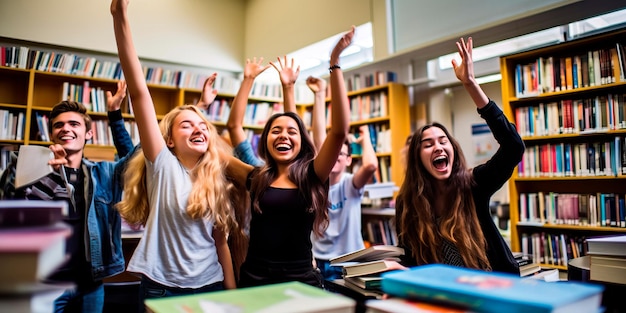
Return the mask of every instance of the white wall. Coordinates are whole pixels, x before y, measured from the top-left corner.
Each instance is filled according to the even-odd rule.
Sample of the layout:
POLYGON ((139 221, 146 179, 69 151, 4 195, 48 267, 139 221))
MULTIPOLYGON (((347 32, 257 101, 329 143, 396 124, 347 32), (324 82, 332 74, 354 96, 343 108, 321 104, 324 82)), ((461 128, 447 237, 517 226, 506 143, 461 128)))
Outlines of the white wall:
MULTIPOLYGON (((449 88, 450 94, 444 97, 449 99, 451 118, 451 123, 445 126, 452 125, 450 130, 455 138, 460 144, 463 150, 468 166, 474 165, 474 148, 471 129, 472 124, 483 124, 484 120, 479 115, 476 110, 476 107, 471 98, 462 86, 456 86, 449 88)), ((501 85, 500 81, 481 85, 487 96, 495 102, 502 109, 501 85)), ((507 183, 492 197, 492 201, 499 201, 502 203, 508 203, 509 196, 508 185, 507 183)), ((435 94, 444 93, 442 90, 433 93, 435 94)))
MULTIPOLYGON (((246 4, 245 25, 245 57, 261 56, 268 60, 275 60, 279 56, 292 52, 319 41, 348 30, 351 25, 360 25, 371 21, 371 1, 355 0, 327 0, 305 1, 283 0, 247 0, 246 4)), ((371 0, 380 2, 385 0, 371 0)))
MULTIPOLYGON (((232 71, 241 71, 244 42, 244 14, 245 0, 132 0, 128 6, 135 44, 140 57, 162 61, 232 71)), ((9 38, 75 48, 116 54, 112 23, 109 7, 111 1, 101 0, 96 1, 90 0, 17 0, 0 0, 0 36, 9 38)))

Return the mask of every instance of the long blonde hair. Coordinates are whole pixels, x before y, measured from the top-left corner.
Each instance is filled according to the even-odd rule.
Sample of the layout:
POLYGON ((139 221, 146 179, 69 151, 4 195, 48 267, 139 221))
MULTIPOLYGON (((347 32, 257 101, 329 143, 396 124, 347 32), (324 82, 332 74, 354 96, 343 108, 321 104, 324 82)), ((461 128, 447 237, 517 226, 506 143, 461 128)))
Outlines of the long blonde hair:
MULTIPOLYGON (((190 174, 193 184, 188 200, 186 211, 189 216, 195 219, 204 218, 212 220, 215 226, 227 233, 233 229, 238 228, 238 224, 233 213, 239 211, 235 208, 242 205, 240 186, 235 186, 225 175, 226 161, 220 159, 219 152, 232 153, 232 148, 223 140, 219 137, 217 129, 208 121, 196 106, 184 105, 173 109, 158 123, 165 142, 169 141, 172 135, 172 126, 176 118, 182 111, 189 110, 195 112, 206 122, 208 129, 208 149, 195 167, 191 170, 190 174)), ((132 157, 124 173, 124 199, 116 205, 122 217, 130 224, 139 225, 145 225, 149 215, 150 210, 147 196, 145 155, 139 150, 132 157)))

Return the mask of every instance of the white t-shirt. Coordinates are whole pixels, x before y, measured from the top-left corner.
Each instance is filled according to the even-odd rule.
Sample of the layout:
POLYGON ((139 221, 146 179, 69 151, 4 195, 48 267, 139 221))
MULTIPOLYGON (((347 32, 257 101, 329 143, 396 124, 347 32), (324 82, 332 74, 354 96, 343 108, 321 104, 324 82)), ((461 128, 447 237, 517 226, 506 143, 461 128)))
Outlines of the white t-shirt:
POLYGON ((314 257, 323 260, 328 260, 337 256, 364 248, 364 245, 361 230, 361 204, 364 188, 356 189, 353 184, 353 174, 347 173, 343 173, 340 182, 329 187, 329 200, 331 206, 328 211, 329 215, 329 225, 322 238, 317 238, 312 235, 314 257))
POLYGON ((168 148, 164 147, 153 164, 146 160, 148 198, 150 213, 146 223, 143 235, 129 263, 128 271, 140 273, 152 280, 166 286, 185 288, 197 288, 224 280, 222 268, 218 261, 214 238, 212 237, 213 223, 206 219, 191 219, 186 212, 189 194, 192 188, 192 183, 188 172, 168 148))

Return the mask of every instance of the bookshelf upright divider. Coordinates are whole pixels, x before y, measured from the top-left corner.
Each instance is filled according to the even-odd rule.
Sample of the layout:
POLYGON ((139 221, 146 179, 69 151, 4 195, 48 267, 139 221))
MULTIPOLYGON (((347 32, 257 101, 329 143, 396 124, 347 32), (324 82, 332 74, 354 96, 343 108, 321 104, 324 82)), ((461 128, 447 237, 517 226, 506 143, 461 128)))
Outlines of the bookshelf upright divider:
POLYGON ((502 57, 501 56, 502 96, 505 114, 516 126, 526 145, 525 155, 509 182, 512 250, 531 254, 542 266, 567 270, 568 260, 585 255, 585 239, 590 236, 626 233, 624 202, 626 195, 626 90, 624 46, 626 42, 626 30, 621 29, 502 57))

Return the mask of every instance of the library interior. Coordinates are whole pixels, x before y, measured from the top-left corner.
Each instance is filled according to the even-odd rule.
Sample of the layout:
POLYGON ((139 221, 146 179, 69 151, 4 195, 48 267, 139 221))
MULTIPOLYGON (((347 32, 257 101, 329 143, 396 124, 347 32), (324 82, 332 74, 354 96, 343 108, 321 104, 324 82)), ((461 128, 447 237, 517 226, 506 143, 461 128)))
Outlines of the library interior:
MULTIPOLYGON (((473 105, 475 98, 455 73, 463 55, 458 42, 471 38, 472 76, 483 92, 515 127, 524 147, 523 156, 509 177, 489 198, 490 218, 520 270, 519 280, 581 288, 580 295, 563 298, 566 304, 546 303, 551 313, 573 303, 602 313, 626 312, 621 296, 626 289, 626 1, 595 0, 449 1, 358 0, 305 2, 282 0, 137 0, 128 2, 128 15, 143 76, 158 120, 166 120, 169 111, 187 105, 195 105, 239 158, 237 138, 232 135, 232 117, 238 113, 244 140, 260 161, 266 124, 274 114, 288 111, 295 100, 295 111, 316 146, 316 122, 322 122, 322 134, 331 133, 338 92, 329 86, 344 86, 349 112, 349 149, 337 156, 352 184, 340 193, 358 193, 358 215, 337 217, 333 172, 329 177, 330 225, 324 235, 357 225, 359 244, 334 255, 326 254, 340 239, 319 240, 311 234, 313 263, 327 276, 326 267, 339 271, 335 276, 322 278, 324 294, 296 284, 255 293, 245 288, 198 294, 190 298, 170 297, 141 301, 138 296, 145 274, 125 270, 143 238, 143 226, 121 221, 111 235, 121 237, 122 269, 101 279, 105 312, 156 312, 213 312, 209 303, 234 303, 239 298, 271 298, 270 293, 286 294, 290 302, 255 301, 247 310, 257 312, 331 312, 435 312, 436 307, 449 307, 450 312, 492 312, 487 308, 405 295, 407 289, 418 288, 410 276, 395 278, 406 256, 399 228, 408 212, 397 213, 396 204, 410 207, 406 188, 423 184, 405 181, 412 142, 419 148, 414 157, 423 159, 422 143, 415 139, 424 126, 435 122, 445 126, 461 151, 468 170, 493 162, 502 143, 483 110, 473 105), (331 51, 353 25, 354 37, 333 65, 331 51), (237 94, 246 85, 251 61, 265 68, 255 74, 248 94, 237 94), (295 76, 291 89, 284 88, 284 74, 293 68, 295 76), (342 82, 333 82, 333 70, 340 70, 342 82), (362 172, 372 173, 361 183, 356 180, 362 172), (347 220, 340 225, 332 224, 336 217, 347 220), (315 86, 307 77, 322 79, 315 86), (304 301, 323 296, 326 301, 304 301), (244 96, 243 107, 235 109, 244 96)), ((0 191, 0 260, 11 265, 0 269, 0 311, 22 308, 23 312, 49 312, 58 297, 73 284, 51 284, 47 277, 68 260, 65 241, 77 236, 62 225, 76 205, 61 200, 33 206, 33 199, 60 200, 54 197, 37 198, 36 183, 51 175, 67 181, 72 174, 48 163, 54 157, 53 108, 64 99, 84 105, 92 122, 82 153, 85 161, 117 163, 138 148, 120 148, 114 125, 127 132, 133 146, 139 145, 142 122, 131 92, 137 91, 130 81, 119 107, 121 119, 113 121, 109 101, 126 78, 116 40, 110 2, 90 3, 75 0, 47 1, 0 1, 0 177, 14 180, 0 191)), ((94 234, 89 213, 99 206, 82 203, 85 216, 81 217, 85 238, 94 234)), ((246 231, 255 231, 254 196, 249 204, 253 221, 246 231)), ((457 261, 463 262, 467 247, 455 247, 457 261)), ((460 288, 447 295, 462 298, 471 292, 460 288)), ((246 187, 251 191, 258 183, 250 176, 246 187)), ((492 284, 501 274, 487 271, 492 284)), ((437 225, 445 224, 441 217, 432 217, 437 225)), ((478 254, 492 262, 488 252, 478 254)), ((525 298, 522 303, 543 301, 525 298)), ((533 308, 520 306, 519 313, 533 308)), ((124 195, 113 192, 119 202, 124 195)), ((116 177, 123 186, 121 172, 116 177)))

